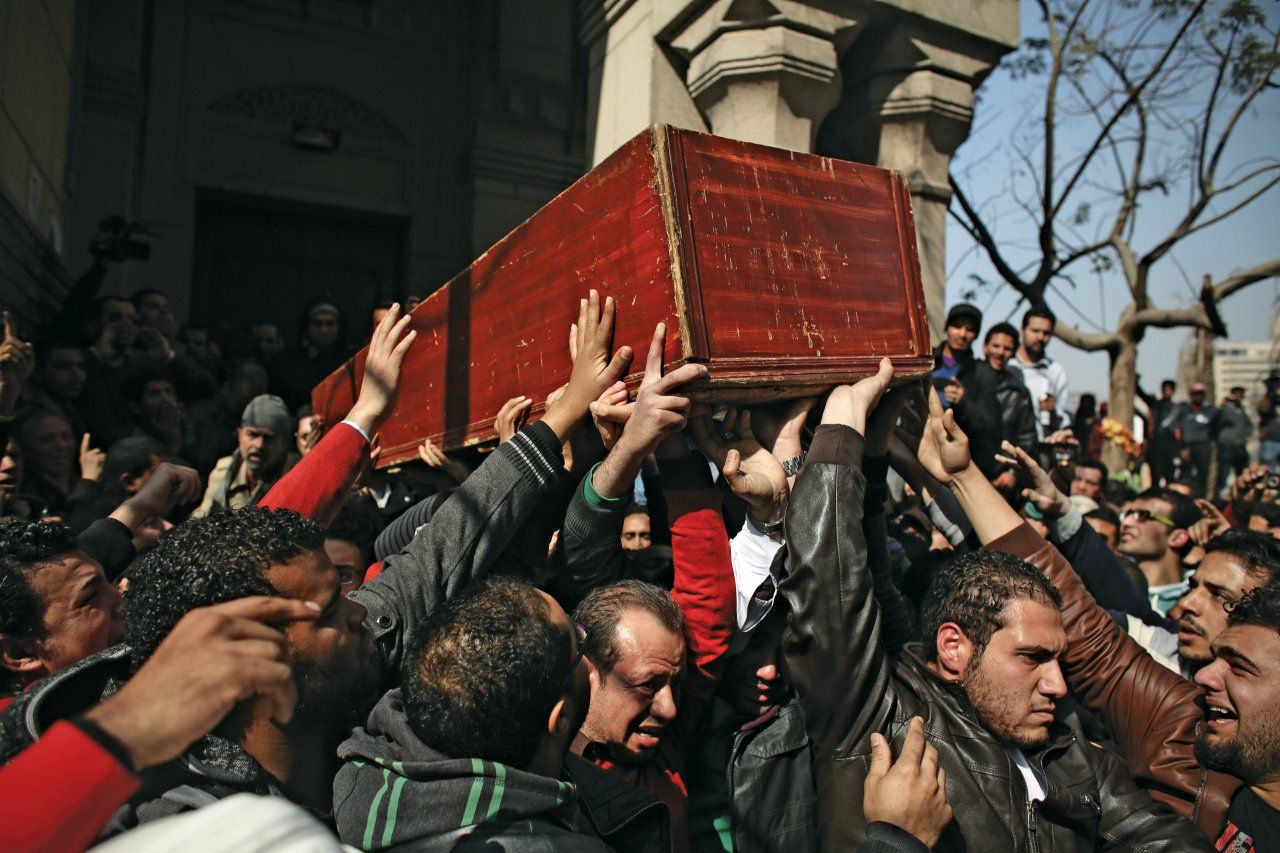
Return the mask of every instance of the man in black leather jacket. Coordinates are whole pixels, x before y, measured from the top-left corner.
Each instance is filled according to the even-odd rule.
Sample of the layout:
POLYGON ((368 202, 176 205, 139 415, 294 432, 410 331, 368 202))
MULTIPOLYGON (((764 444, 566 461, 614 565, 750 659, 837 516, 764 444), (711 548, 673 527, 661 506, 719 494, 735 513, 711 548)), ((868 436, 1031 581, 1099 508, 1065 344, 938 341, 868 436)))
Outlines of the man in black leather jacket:
MULTIPOLYGON (((1038 443, 1036 427, 1036 408, 1021 377, 1005 367, 1017 351, 1019 343, 1019 333, 1011 323, 999 323, 989 328, 984 339, 985 364, 995 377, 995 393, 1001 420, 1001 438, 1035 455, 1038 443)), ((1016 477, 1012 469, 1005 466, 996 482, 997 488, 1008 490, 1016 484, 1016 477)))
MULTIPOLYGON (((882 734, 898 750, 912 716, 924 717, 926 738, 936 747, 955 818, 938 841, 938 850, 1012 849, 1088 851, 1141 845, 1144 850, 1209 850, 1207 840, 1195 828, 1136 787, 1122 762, 1054 719, 1055 704, 1067 691, 1057 660, 1065 644, 1057 592, 1032 568, 1009 555, 974 554, 952 563, 934 583, 923 608, 922 644, 907 645, 896 665, 891 662, 881 639, 881 612, 873 594, 861 524, 865 483, 861 472, 867 417, 892 378, 892 366, 884 359, 878 376, 832 391, 792 495, 787 520, 790 573, 780 586, 793 614, 783 648, 784 662, 815 747, 815 779, 823 850, 849 850, 863 838, 867 821, 858 806, 866 784, 874 734, 882 734)), ((961 435, 934 395, 920 459, 930 471, 961 435)), ((955 479, 952 489, 974 485, 955 479)))

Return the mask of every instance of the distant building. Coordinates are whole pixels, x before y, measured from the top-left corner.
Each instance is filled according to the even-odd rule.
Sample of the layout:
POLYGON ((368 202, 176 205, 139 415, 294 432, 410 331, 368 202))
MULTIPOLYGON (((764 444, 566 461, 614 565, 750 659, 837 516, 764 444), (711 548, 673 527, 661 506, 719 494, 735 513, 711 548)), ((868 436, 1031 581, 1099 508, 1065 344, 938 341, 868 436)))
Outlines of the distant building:
POLYGON ((1279 354, 1273 342, 1240 342, 1218 341, 1214 345, 1213 366, 1214 387, 1219 398, 1226 395, 1232 387, 1241 386, 1245 388, 1246 401, 1245 408, 1251 417, 1256 417, 1255 405, 1263 390, 1262 382, 1272 369, 1280 366, 1279 354))

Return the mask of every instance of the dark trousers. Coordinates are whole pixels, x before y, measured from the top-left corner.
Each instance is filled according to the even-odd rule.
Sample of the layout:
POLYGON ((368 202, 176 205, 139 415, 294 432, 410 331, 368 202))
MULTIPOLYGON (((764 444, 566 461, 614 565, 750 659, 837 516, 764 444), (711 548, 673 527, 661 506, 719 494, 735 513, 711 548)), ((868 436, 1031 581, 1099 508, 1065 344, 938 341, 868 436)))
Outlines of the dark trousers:
POLYGON ((1194 489, 1197 497, 1207 496, 1208 478, 1212 455, 1213 443, 1207 442, 1189 442, 1184 445, 1188 453, 1190 465, 1190 475, 1194 483, 1194 489))
POLYGON ((1233 472, 1238 477, 1245 471, 1250 461, 1244 444, 1220 442, 1217 446, 1218 451, 1217 472, 1213 491, 1211 497, 1216 497, 1225 485, 1227 481, 1229 472, 1233 472))

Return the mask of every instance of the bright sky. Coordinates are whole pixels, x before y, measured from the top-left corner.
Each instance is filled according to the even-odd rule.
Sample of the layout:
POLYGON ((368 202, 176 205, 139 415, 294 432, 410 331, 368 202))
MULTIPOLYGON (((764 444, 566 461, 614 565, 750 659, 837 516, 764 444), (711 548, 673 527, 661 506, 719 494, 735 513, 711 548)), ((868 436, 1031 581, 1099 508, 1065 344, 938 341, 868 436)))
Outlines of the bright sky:
MULTIPOLYGON (((1276 188, 1224 223, 1186 239, 1171 255, 1154 268, 1157 279, 1151 290, 1153 301, 1162 307, 1191 304, 1204 273, 1217 279, 1275 257, 1280 251, 1280 188, 1276 188)), ((1007 152, 1019 142, 1019 120, 1036 111, 1043 95, 1043 77, 1016 81, 1003 68, 994 72, 981 89, 972 133, 953 159, 953 168, 975 201, 997 200, 1014 179, 1011 174, 1018 159, 1007 152)), ((1280 285, 1273 279, 1252 285, 1220 305, 1232 341, 1269 341, 1280 294, 1280 285)), ((1050 297, 1050 305, 1060 317, 1087 329, 1081 314, 1112 329, 1129 296, 1121 278, 1110 278, 1103 294, 1096 278, 1083 275, 1076 290, 1066 290, 1067 299, 1050 297)), ((953 221, 948 221, 948 304, 959 301, 961 292, 972 288, 971 273, 992 281, 998 277, 984 255, 972 251, 972 239, 953 221)), ((1187 329, 1152 329, 1140 345, 1139 370, 1145 385, 1154 386, 1160 378, 1175 376, 1178 353, 1188 337, 1187 329)), ((1259 111, 1235 134, 1235 161, 1280 153, 1280 110, 1274 97, 1263 111, 1259 111)), ((1066 366, 1074 394, 1087 391, 1107 397, 1107 355, 1084 353, 1055 340, 1048 352, 1066 366)), ((1140 229, 1134 245, 1140 252, 1152 245, 1186 210, 1186 187, 1176 188, 1167 196, 1147 196, 1147 205, 1139 214, 1140 229)), ((1018 306, 1015 291, 1004 286, 979 291, 976 302, 985 314, 984 327, 1008 318, 1016 325, 1026 305, 1018 306)), ((1027 236, 1026 219, 1017 214, 1003 217, 996 235, 1000 240, 1027 236)), ((1037 12, 1023 0, 1022 27, 1024 36, 1044 33, 1037 12)))

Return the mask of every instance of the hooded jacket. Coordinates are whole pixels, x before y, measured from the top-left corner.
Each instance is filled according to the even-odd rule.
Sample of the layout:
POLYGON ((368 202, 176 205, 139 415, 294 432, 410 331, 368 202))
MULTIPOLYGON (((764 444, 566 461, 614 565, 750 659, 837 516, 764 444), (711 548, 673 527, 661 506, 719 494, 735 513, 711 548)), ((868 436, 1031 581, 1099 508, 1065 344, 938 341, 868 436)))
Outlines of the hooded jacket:
POLYGON ((371 713, 366 727, 357 729, 338 749, 344 762, 334 781, 334 815, 341 840, 364 850, 423 850, 480 849, 489 845, 525 851, 603 851, 608 849, 598 838, 574 826, 584 820, 576 806, 577 790, 572 783, 531 773, 499 763, 475 758, 448 758, 421 742, 409 724, 399 689, 388 692, 371 713))
POLYGON ((655 800, 574 756, 567 756, 572 767, 567 780, 538 775, 496 762, 473 758, 448 758, 423 743, 409 725, 400 689, 389 691, 370 714, 366 727, 357 729, 337 750, 343 764, 334 780, 334 817, 341 840, 363 850, 464 851, 468 850, 591 853, 613 849, 660 850, 671 846, 665 809, 655 800))

